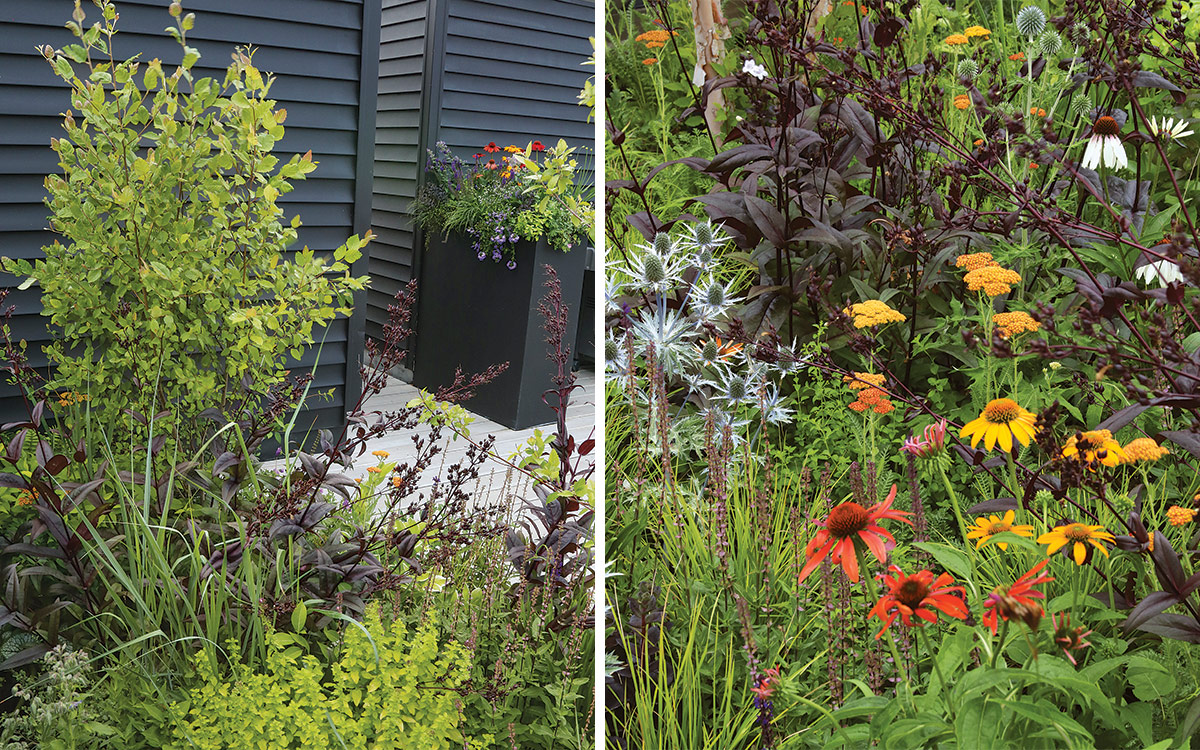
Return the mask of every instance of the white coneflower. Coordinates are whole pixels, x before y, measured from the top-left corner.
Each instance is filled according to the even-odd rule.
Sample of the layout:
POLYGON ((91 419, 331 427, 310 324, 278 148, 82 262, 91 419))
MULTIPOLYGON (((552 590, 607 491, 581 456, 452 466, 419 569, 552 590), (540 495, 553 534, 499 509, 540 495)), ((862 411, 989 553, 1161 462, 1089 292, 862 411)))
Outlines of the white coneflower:
POLYGON ((1148 285, 1156 281, 1161 287, 1165 287, 1171 283, 1182 282, 1184 277, 1180 268, 1173 260, 1163 259, 1140 266, 1136 269, 1135 273, 1144 283, 1148 285))
POLYGON ((1107 114, 1095 119, 1093 126, 1093 132, 1088 142, 1081 165, 1084 169, 1095 169, 1102 164, 1107 168, 1119 169, 1124 168, 1128 165, 1127 154, 1119 135, 1121 126, 1113 116, 1107 114))
POLYGON ((742 71, 752 76, 761 81, 767 77, 768 73, 767 69, 763 66, 759 64, 752 58, 745 61, 742 71))
POLYGON ((1185 130, 1190 124, 1188 120, 1181 119, 1177 122, 1172 118, 1163 118, 1160 122, 1157 118, 1153 117, 1148 121, 1147 126, 1152 135, 1158 136, 1167 141, 1174 140, 1178 140, 1189 135, 1193 134, 1193 130, 1185 130))

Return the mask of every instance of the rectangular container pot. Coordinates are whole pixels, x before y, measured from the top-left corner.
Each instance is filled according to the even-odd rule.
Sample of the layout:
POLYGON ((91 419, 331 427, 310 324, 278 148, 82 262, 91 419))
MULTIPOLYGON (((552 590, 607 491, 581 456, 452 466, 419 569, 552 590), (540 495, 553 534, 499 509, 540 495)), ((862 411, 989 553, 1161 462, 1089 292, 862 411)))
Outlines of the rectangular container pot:
POLYGON ((581 244, 566 254, 549 247, 545 241, 517 243, 515 270, 488 259, 480 262, 464 235, 431 236, 423 255, 419 282, 413 372, 413 384, 429 390, 452 383, 456 367, 469 374, 481 372, 494 363, 509 362, 508 369, 492 382, 478 389, 474 398, 462 405, 471 411, 515 430, 555 421, 555 414, 542 395, 553 386, 554 366, 549 359, 542 319, 536 308, 546 293, 547 264, 558 272, 565 304, 570 312, 565 346, 573 349, 588 252, 581 244))

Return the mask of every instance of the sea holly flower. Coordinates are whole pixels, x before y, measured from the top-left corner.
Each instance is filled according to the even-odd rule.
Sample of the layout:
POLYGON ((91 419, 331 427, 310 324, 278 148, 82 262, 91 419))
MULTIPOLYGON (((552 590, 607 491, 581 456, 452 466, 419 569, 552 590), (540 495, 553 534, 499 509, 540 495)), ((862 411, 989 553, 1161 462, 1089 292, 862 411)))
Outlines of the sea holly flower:
POLYGON ((931 571, 923 570, 911 575, 905 575, 898 566, 892 565, 888 570, 892 575, 880 575, 887 590, 868 614, 868 618, 877 617, 884 622, 883 628, 874 636, 878 640, 899 617, 906 627, 922 626, 921 620, 931 623, 937 623, 937 616, 933 610, 938 610, 950 617, 964 620, 968 613, 967 605, 963 598, 965 591, 963 587, 953 585, 954 579, 945 572, 935 577, 931 571))
POLYGON ((759 64, 752 58, 746 60, 741 71, 761 81, 767 77, 768 72, 765 66, 759 64))
POLYGON ((1113 437, 1111 431, 1104 429, 1077 433, 1069 438, 1063 448, 1061 454, 1062 459, 1071 459, 1085 464, 1090 468, 1094 468, 1096 463, 1109 467, 1117 466, 1125 460, 1125 454, 1119 443, 1113 437))
POLYGON ((1019 33, 1031 40, 1041 34, 1046 25, 1046 17, 1045 12, 1038 7, 1034 6, 1023 6, 1016 16, 1016 25, 1019 33))
POLYGON ((720 363, 724 363, 742 350, 742 343, 724 342, 718 337, 714 336, 695 347, 701 366, 714 366, 720 363))
POLYGON ((1022 446, 1028 445, 1035 435, 1036 415, 1023 408, 1010 398, 1001 398, 990 401, 978 418, 966 424, 959 435, 963 438, 970 438, 973 450, 982 439, 988 452, 998 443, 1003 450, 1009 453, 1012 449, 1014 438, 1022 446))
POLYGON ((1119 134, 1124 120, 1124 113, 1101 115, 1094 120, 1090 137, 1080 167, 1087 169, 1095 169, 1102 164, 1107 169, 1121 169, 1127 167, 1128 163, 1127 155, 1119 134))
MULTIPOLYGON (((1002 516, 992 515, 977 518, 975 524, 968 527, 967 539, 976 539, 976 547, 980 548, 994 535, 1005 532, 1009 532, 1027 538, 1032 538, 1034 529, 1029 525, 1015 525, 1015 511, 1009 509, 1002 516)), ((1007 551, 1008 542, 999 542, 998 546, 1003 551, 1007 551)))
POLYGON ((982 623, 990 628, 994 636, 998 630, 998 618, 1007 621, 1016 619, 1025 623, 1035 630, 1043 613, 1040 605, 1036 600, 1045 598, 1045 594, 1033 587, 1055 579, 1047 575, 1041 575, 1040 571, 1048 564, 1048 558, 1040 562, 1007 587, 996 587, 986 599, 984 605, 985 611, 981 619, 982 623))
POLYGON ((910 513, 891 508, 897 494, 897 486, 893 485, 886 499, 868 508, 864 508, 856 502, 848 501, 833 508, 826 519, 815 523, 822 527, 809 542, 806 548, 807 562, 797 578, 801 583, 828 555, 834 564, 840 564, 851 582, 859 581, 859 567, 854 545, 856 540, 861 541, 870 552, 882 563, 885 559, 888 551, 896 545, 891 533, 879 525, 881 521, 889 519, 911 524, 907 517, 910 513))
POLYGON ((1090 559, 1093 547, 1108 557, 1108 551, 1101 542, 1115 543, 1115 537, 1101 526, 1072 522, 1054 527, 1051 531, 1041 535, 1037 540, 1038 544, 1048 545, 1047 555, 1052 555, 1070 545, 1071 556, 1077 565, 1083 565, 1090 559))
POLYGON ((1054 641, 1058 644, 1064 655, 1074 666, 1078 665, 1072 651, 1079 651, 1092 645, 1084 639, 1094 631, 1086 629, 1082 626, 1071 628, 1070 613, 1064 612, 1060 616, 1052 615, 1052 623, 1054 630, 1054 641))

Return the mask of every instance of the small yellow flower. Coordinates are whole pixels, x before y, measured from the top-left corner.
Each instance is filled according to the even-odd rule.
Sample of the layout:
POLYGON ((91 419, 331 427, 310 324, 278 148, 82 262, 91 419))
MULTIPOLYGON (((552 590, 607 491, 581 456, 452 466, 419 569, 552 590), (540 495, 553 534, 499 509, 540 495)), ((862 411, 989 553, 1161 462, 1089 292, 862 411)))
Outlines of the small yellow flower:
POLYGON ((954 106, 960 110, 965 110, 969 108, 971 103, 969 95, 965 94, 959 94, 954 99, 954 106))
POLYGON ((367 472, 374 474, 382 473, 384 468, 377 466, 367 467, 367 472))
POLYGON ((401 477, 397 476, 392 476, 392 484, 394 488, 400 488, 403 484, 401 477))
POLYGON ((1012 285, 1021 282, 1021 277, 1017 272, 998 266, 989 266, 968 272, 964 278, 970 291, 983 291, 986 295, 993 297, 1010 292, 1012 285))
POLYGON ((1065 459, 1073 459, 1093 467, 1097 462, 1105 466, 1112 467, 1116 466, 1125 460, 1125 455, 1119 443, 1113 439, 1111 431, 1105 429, 1082 432, 1072 436, 1068 439, 1062 450, 1061 456, 1065 459))
POLYGON ((651 57, 645 59, 642 61, 644 65, 649 66, 657 63, 659 59, 655 57, 651 57))
POLYGON ((893 322, 902 322, 906 320, 906 316, 879 300, 870 300, 866 302, 852 304, 850 308, 843 310, 845 314, 852 316, 855 329, 882 325, 893 322))
POLYGON ((1010 338, 1025 332, 1032 333, 1040 330, 1040 324, 1027 313, 1022 311, 1012 311, 993 315, 993 322, 997 327, 1002 338, 1010 338))
MULTIPOLYGON (((980 252, 961 255, 955 259, 955 265, 959 268, 965 268, 968 272, 987 267, 991 267, 999 265, 994 260, 992 254, 987 252, 980 252)), ((979 141, 977 145, 983 142, 979 141)))
POLYGON ((372 455, 381 459, 387 459, 390 455, 388 451, 382 450, 377 450, 372 452, 372 455))
POLYGON ((1035 435, 1036 415, 1018 405, 1016 401, 1008 398, 1001 398, 990 401, 978 418, 966 424, 959 435, 964 438, 970 437, 973 450, 982 439, 988 452, 998 443, 1005 452, 1012 451, 1014 437, 1022 446, 1028 445, 1035 435))
POLYGON ((37 496, 37 491, 32 489, 27 489, 20 492, 16 500, 17 504, 23 506, 29 506, 33 505, 37 496))
POLYGON ((1144 437, 1135 439, 1123 447, 1126 463, 1153 462, 1169 454, 1169 450, 1165 447, 1160 446, 1153 438, 1144 437))
POLYGON ((952 34, 945 38, 945 44, 953 46, 964 45, 968 44, 969 40, 965 34, 959 33, 952 34))
POLYGON ((1167 510, 1167 518, 1172 526, 1180 526, 1192 522, 1197 514, 1198 510, 1185 508, 1174 505, 1167 510))
POLYGON ((991 32, 987 28, 977 25, 966 28, 963 33, 967 38, 985 37, 990 36, 991 32))
POLYGON ((855 372, 851 375, 847 375, 843 377, 843 382, 847 382, 849 390, 860 390, 870 388, 882 388, 887 376, 879 374, 860 372, 855 372))
MULTIPOLYGON (((967 539, 977 539, 976 548, 981 547, 990 537, 1003 532, 1010 532, 1022 537, 1033 538, 1033 527, 1029 525, 1014 525, 1015 511, 1010 510, 1005 512, 1003 516, 993 515, 977 518, 975 524, 968 527, 967 539)), ((996 543, 1002 551, 1007 550, 1008 544, 1004 542, 996 543)))
POLYGON ((1073 558, 1077 565, 1084 565, 1089 555, 1088 543, 1092 545, 1108 558, 1109 552, 1100 542, 1114 543, 1116 538, 1102 527, 1078 523, 1071 523, 1058 526, 1037 538, 1037 543, 1048 545, 1047 554, 1051 556, 1067 545, 1073 545, 1072 550, 1073 558))
POLYGON ((503 149, 508 153, 520 153, 525 150, 515 145, 509 145, 503 149))

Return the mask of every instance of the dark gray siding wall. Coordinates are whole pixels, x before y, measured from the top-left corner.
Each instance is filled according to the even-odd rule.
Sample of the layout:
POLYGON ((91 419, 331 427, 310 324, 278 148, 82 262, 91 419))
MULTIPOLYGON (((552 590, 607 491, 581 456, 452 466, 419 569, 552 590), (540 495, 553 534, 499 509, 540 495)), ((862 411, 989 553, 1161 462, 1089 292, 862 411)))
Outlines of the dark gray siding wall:
POLYGON ((502 146, 540 140, 549 147, 561 138, 589 153, 579 156, 589 180, 594 159, 594 124, 587 122, 587 110, 576 102, 578 93, 594 70, 581 64, 593 53, 588 38, 595 35, 594 4, 591 0, 385 0, 374 213, 374 230, 381 239, 372 245, 372 286, 380 292, 370 298, 368 332, 375 336, 386 319, 386 305, 401 283, 410 279, 424 238, 414 237, 405 210, 423 175, 426 149, 439 140, 447 143, 458 155, 468 159, 492 140, 502 146), (421 75, 417 49, 425 56, 424 99, 413 90, 421 75), (428 38, 422 42, 407 36, 422 29, 428 38), (389 46, 389 34, 395 34, 397 42, 389 46), (419 131, 413 124, 419 115, 419 131))
POLYGON ((408 208, 416 193, 419 176, 424 160, 420 144, 422 102, 424 94, 428 0, 385 0, 382 19, 377 117, 375 127, 375 158, 372 215, 372 231, 378 236, 369 247, 372 283, 368 296, 367 334, 382 338, 382 325, 387 321, 387 309, 400 289, 412 276, 414 237, 408 208))
MULTIPOLYGON (((188 41, 203 54, 196 73, 221 79, 234 46, 254 45, 256 66, 277 76, 271 93, 288 112, 285 137, 276 151, 283 155, 311 150, 320 167, 280 201, 288 217, 298 212, 304 222, 299 241, 315 250, 332 250, 352 234, 369 229, 371 135, 361 139, 360 119, 373 124, 380 0, 188 0, 184 8, 198 17, 188 41), (371 85, 360 86, 365 71, 371 85)), ((68 90, 33 47, 42 43, 59 48, 75 40, 63 27, 75 5, 69 0, 3 0, 0 4, 0 256, 39 258, 42 246, 50 242, 42 182, 46 174, 59 171, 49 140, 61 134, 59 113, 69 108, 68 90)), ((312 411, 319 425, 331 426, 342 422, 346 401, 356 399, 365 305, 360 304, 354 320, 338 320, 330 326, 318 361, 316 349, 310 350, 296 368, 317 366, 313 388, 334 389, 333 398, 314 401, 312 411)), ((119 30, 114 46, 118 58, 142 52, 143 59, 162 58, 165 68, 180 61, 179 48, 163 30, 172 23, 167 11, 168 0, 118 0, 119 30)), ((31 362, 42 369, 47 362, 37 346, 50 338, 41 310, 38 290, 12 291, 7 301, 16 304, 13 331, 30 342, 31 362)), ((0 413, 10 414, 22 407, 12 387, 0 388, 0 413)), ((98 19, 99 9, 85 1, 86 26, 98 19)), ((0 278, 0 286, 13 288, 17 280, 7 275, 0 278)), ((367 273, 364 261, 357 273, 367 273)))

